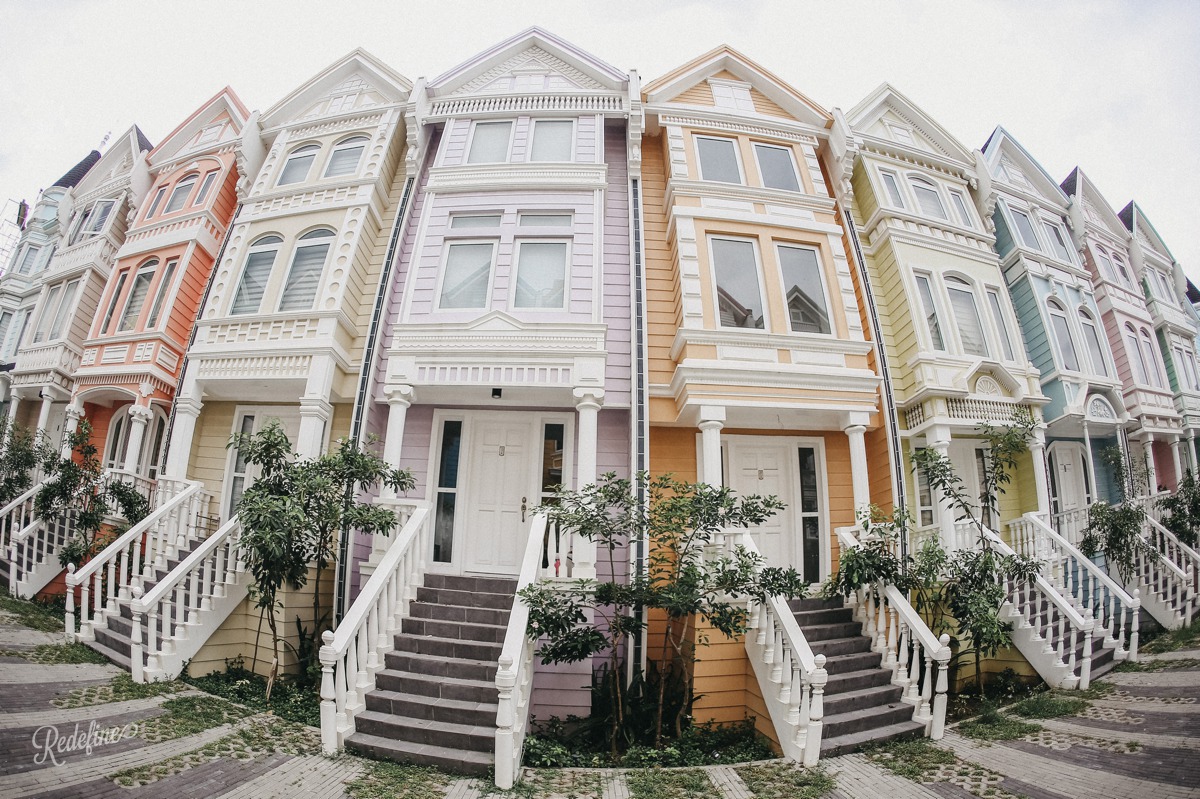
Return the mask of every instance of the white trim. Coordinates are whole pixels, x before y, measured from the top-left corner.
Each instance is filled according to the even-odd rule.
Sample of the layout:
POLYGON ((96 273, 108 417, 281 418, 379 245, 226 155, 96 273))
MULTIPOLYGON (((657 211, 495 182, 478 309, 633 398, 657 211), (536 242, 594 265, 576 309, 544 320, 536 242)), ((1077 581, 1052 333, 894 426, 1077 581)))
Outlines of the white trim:
MULTIPOLYGON (((447 312, 451 313, 475 310, 487 311, 491 309, 493 288, 497 267, 497 261, 499 238, 487 238, 471 237, 459 239, 444 239, 442 251, 439 257, 437 279, 435 287, 435 300, 432 304, 431 313, 447 312), (443 308, 442 303, 442 293, 448 260, 448 256, 452 247, 460 245, 471 245, 474 244, 486 244, 491 246, 492 250, 487 285, 485 292, 483 305, 468 307, 453 307, 443 308)), ((410 272, 417 266, 417 259, 410 266, 410 272)))
POLYGON ((466 139, 460 164, 475 166, 489 164, 512 163, 512 151, 516 125, 516 119, 494 120, 486 120, 470 121, 471 126, 466 139), (501 125, 508 124, 508 136, 503 158, 497 161, 490 160, 474 161, 470 160, 471 151, 473 146, 477 129, 481 125, 501 125))
POLYGON ((747 185, 744 166, 741 161, 741 156, 739 144, 740 139, 697 133, 692 133, 692 139, 693 151, 695 155, 697 179, 706 183, 719 183, 737 185, 747 185), (739 179, 736 183, 705 177, 699 142, 702 140, 709 140, 729 143, 734 155, 735 165, 738 171, 739 179))
POLYGON ((528 125, 529 133, 527 138, 528 144, 524 160, 529 163, 574 163, 577 159, 577 141, 578 127, 576 118, 562 118, 556 117, 542 118, 530 119, 528 125), (569 152, 568 158, 564 160, 553 159, 543 160, 533 160, 532 155, 536 141, 537 129, 539 125, 546 122, 561 123, 566 123, 570 125, 570 131, 568 140, 569 152))
MULTIPOLYGON (((512 258, 509 270, 509 288, 506 306, 508 311, 513 314, 528 314, 561 313, 569 311, 571 295, 571 275, 574 250, 572 237, 534 236, 527 237, 517 236, 513 240, 512 258), (526 243, 564 244, 563 277, 563 300, 559 306, 516 306, 517 282, 521 251, 526 243)), ((496 266, 493 262, 493 273, 496 266)))
POLYGON ((706 251, 708 259, 708 279, 712 297, 713 327, 726 330, 751 331, 760 331, 767 334, 773 331, 768 304, 768 298, 765 287, 765 278, 762 259, 759 249, 760 240, 756 237, 737 236, 722 234, 706 233, 706 251), (723 326, 720 319, 719 290, 716 274, 716 265, 712 244, 714 240, 722 240, 749 243, 752 249, 755 265, 763 322, 762 328, 744 328, 732 326, 723 326))
POLYGON ((773 187, 767 187, 765 183, 764 174, 758 149, 760 147, 781 150, 787 153, 793 170, 793 175, 798 187, 795 191, 801 193, 809 193, 801 174, 793 147, 766 142, 750 140, 751 148, 754 154, 756 167, 758 171, 759 184, 762 188, 773 191, 782 191, 791 192, 792 190, 773 187))

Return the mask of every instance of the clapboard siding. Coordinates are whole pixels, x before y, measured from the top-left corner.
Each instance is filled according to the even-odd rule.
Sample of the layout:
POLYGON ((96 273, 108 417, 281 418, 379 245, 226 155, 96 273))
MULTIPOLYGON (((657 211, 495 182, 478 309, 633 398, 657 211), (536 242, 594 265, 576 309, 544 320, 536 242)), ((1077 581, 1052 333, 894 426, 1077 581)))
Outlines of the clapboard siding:
MULTIPOLYGON (((574 163, 598 163, 597 132, 602 118, 597 115, 585 115, 573 117, 569 114, 548 119, 574 120, 574 163)), ((437 161, 437 166, 457 166, 467 163, 468 149, 472 124, 471 119, 451 119, 447 125, 448 133, 444 139, 437 161)), ((505 120, 486 120, 512 122, 508 163, 528 163, 530 159, 536 120, 526 115, 522 115, 505 120)))
POLYGON ((605 158, 608 182, 605 197, 602 239, 603 253, 603 284, 602 288, 603 320, 607 326, 606 337, 607 360, 605 382, 606 404, 625 406, 631 403, 632 357, 631 258, 629 193, 625 127, 622 123, 605 129, 605 158))

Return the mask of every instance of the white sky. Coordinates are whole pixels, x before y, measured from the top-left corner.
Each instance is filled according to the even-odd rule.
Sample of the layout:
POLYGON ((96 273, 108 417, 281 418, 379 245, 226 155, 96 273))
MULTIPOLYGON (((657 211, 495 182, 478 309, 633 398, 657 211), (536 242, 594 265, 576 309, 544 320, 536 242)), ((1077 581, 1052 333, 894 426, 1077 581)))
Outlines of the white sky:
POLYGON ((969 148, 980 147, 996 124, 1004 124, 1058 182, 1079 164, 1117 210, 1135 198, 1193 279, 1200 278, 1200 237, 1192 237, 1200 196, 1200 3, 1192 0, 1030 0, 824 1, 731 0, 723 3, 649 0, 438 2, 331 0, 205 0, 201 2, 110 0, 0 0, 0 198, 33 198, 111 133, 116 136, 135 121, 155 144, 222 85, 231 85, 250 109, 264 109, 354 47, 363 46, 407 77, 434 76, 528 26, 538 24, 621 69, 637 69, 646 82, 723 42, 735 47, 825 106, 848 110, 885 79, 912 98, 969 148))

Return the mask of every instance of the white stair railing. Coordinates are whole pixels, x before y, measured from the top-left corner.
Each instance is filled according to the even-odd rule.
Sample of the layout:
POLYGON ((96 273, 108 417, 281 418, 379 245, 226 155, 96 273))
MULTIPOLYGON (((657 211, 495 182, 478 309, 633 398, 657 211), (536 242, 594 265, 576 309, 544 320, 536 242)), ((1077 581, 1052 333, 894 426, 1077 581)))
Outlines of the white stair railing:
MULTIPOLYGON (((853 600, 857 616, 864 625, 864 632, 873 639, 873 650, 883 654, 883 667, 892 669, 892 684, 902 687, 901 701, 914 705, 913 720, 925 725, 925 735, 934 740, 941 740, 944 733, 947 704, 948 671, 951 654, 949 634, 937 636, 911 604, 907 595, 896 586, 880 584, 873 586, 865 585, 859 588, 853 600)), ((861 528, 836 528, 842 552, 860 546, 861 528)))
POLYGON ((1132 581, 1146 589, 1146 609, 1159 623, 1168 628, 1190 625, 1200 607, 1200 594, 1197 581, 1200 577, 1200 557, 1195 550, 1185 545, 1172 533, 1152 516, 1148 514, 1144 528, 1145 538, 1160 553, 1157 557, 1139 552, 1135 555, 1132 581))
POLYGON ((1084 554, 1072 541, 1048 525, 1035 513, 1026 513, 1022 518, 1015 520, 1008 525, 1011 546, 1017 553, 1043 561, 1043 576, 1062 594, 1073 599, 1081 614, 1094 620, 1097 633, 1101 629, 1105 635, 1104 646, 1114 649, 1114 660, 1137 660, 1140 599, 1136 590, 1132 596, 1109 575, 1106 570, 1084 554))
POLYGON ((34 518, 23 528, 12 535, 8 550, 10 591, 16 596, 23 598, 32 598, 62 572, 62 566, 58 560, 60 548, 74 536, 76 511, 68 510, 48 520, 34 518))
MULTIPOLYGON (((825 686, 828 679, 824 655, 813 653, 785 597, 772 595, 764 604, 752 603, 744 644, 784 756, 810 767, 819 761, 823 727, 825 686)), ((739 547, 757 556, 760 552, 747 530, 730 530, 715 536, 714 545, 717 556, 734 557, 739 547)))
POLYGON ((145 589, 146 580, 152 580, 157 568, 165 568, 167 561, 175 557, 193 535, 200 535, 195 523, 208 509, 213 496, 199 482, 173 483, 163 485, 158 497, 164 504, 128 530, 81 567, 69 563, 66 581, 66 607, 65 632, 68 640, 93 640, 96 627, 104 624, 108 616, 118 612, 118 603, 131 600, 133 588, 145 589), (79 609, 79 633, 75 632, 75 607, 79 609), (79 605, 75 604, 76 590, 81 587, 79 605))
MULTIPOLYGON (((432 552, 432 528, 427 505, 397 501, 391 504, 397 515, 397 525, 390 538, 390 544, 376 563, 371 574, 335 630, 326 630, 322 635, 323 644, 319 653, 322 670, 320 719, 323 749, 327 755, 336 753, 355 730, 355 717, 365 706, 365 695, 375 687, 375 675, 383 668, 386 653, 392 650, 399 619, 405 614, 423 580, 427 553, 432 552)), ((383 540, 383 536, 375 536, 376 547, 383 540)))
POLYGON ((15 535, 24 529, 33 521, 35 498, 42 485, 36 482, 33 486, 0 509, 0 547, 7 556, 9 546, 15 535))
MULTIPOLYGON (((1083 617, 1060 591, 1039 574, 1032 582, 1018 584, 1010 580, 1005 587, 1010 605, 1010 616, 1014 622, 1012 642, 1051 687, 1087 689, 1090 685, 1093 636, 1095 621, 1083 617), (1082 641, 1082 657, 1076 656, 1082 641)), ((984 538, 1002 555, 1016 555, 1015 551, 993 530, 984 527, 984 538)), ((974 531, 979 529, 969 522, 959 522, 974 531)))
POLYGON ((541 571, 548 517, 538 512, 533 518, 521 564, 516 591, 500 656, 495 681, 498 693, 498 704, 495 739, 495 785, 505 791, 513 786, 520 766, 531 707, 531 699, 535 667, 534 660, 535 641, 527 633, 529 609, 519 593, 537 580, 541 571))
POLYGON ((143 594, 141 586, 133 586, 130 606, 133 614, 131 646, 131 671, 135 683, 175 678, 181 672, 184 661, 190 660, 247 593, 248 575, 238 549, 241 525, 236 515, 206 539, 165 576, 143 594))
POLYGON ((1081 545, 1088 524, 1088 508, 1079 508, 1053 514, 1051 518, 1051 526, 1058 535, 1077 548, 1081 545))

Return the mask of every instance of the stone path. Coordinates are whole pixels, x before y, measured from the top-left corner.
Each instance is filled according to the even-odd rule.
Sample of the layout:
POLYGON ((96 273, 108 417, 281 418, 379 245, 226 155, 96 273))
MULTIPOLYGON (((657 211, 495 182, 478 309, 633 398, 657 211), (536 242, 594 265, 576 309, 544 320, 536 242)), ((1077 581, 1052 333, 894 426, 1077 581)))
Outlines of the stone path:
MULTIPOLYGON (((120 670, 110 665, 36 665, 15 656, 0 659, 0 799, 70 799, 74 797, 110 799, 348 799, 347 784, 370 770, 370 762, 349 755, 333 759, 313 754, 316 738, 308 731, 309 748, 288 748, 259 743, 238 749, 239 734, 272 728, 273 718, 261 715, 156 744, 134 734, 94 746, 90 754, 67 746, 47 752, 47 735, 87 737, 88 730, 132 729, 164 712, 163 702, 192 692, 65 708, 56 706, 74 689, 107 684, 120 670), (112 779, 120 771, 155 766, 162 774, 138 777, 146 783, 127 788, 112 779)), ((1043 730, 1019 740, 982 743, 949 731, 941 745, 958 759, 915 782, 889 772, 862 753, 831 759, 822 766, 837 782, 827 799, 1008 799, 1019 796, 1031 799, 1200 799, 1200 669, 1183 662, 1169 670, 1113 673, 1106 678, 1116 689, 1079 716, 1038 722, 1043 730)), ((623 771, 526 772, 530 780, 519 796, 540 799, 655 799, 635 794, 623 771)), ((735 766, 705 767, 709 789, 687 799, 757 799, 735 766)), ((58 636, 26 630, 0 614, 0 648, 19 651, 58 641, 58 636)), ((499 795, 484 781, 449 778, 441 791, 449 799, 479 799, 499 795)), ((1200 659, 1200 650, 1160 656, 1181 661, 1200 659)))

